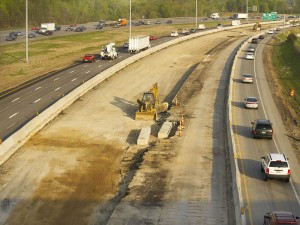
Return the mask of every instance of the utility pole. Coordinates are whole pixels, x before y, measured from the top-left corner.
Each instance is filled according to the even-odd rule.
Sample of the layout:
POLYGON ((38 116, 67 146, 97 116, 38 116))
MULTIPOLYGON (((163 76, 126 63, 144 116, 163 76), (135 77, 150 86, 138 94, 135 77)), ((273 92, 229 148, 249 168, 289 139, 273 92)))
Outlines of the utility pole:
POLYGON ((248 23, 248 16, 249 18, 248 11, 248 0, 246 0, 246 15, 247 13, 246 21, 247 25, 248 23))
POLYGON ((196 6, 195 19, 196 20, 195 23, 196 25, 195 29, 197 29, 197 1, 199 0, 196 0, 196 6))
POLYGON ((28 0, 26 0, 26 4, 25 8, 26 14, 25 12, 26 16, 26 27, 25 25, 26 29, 25 33, 26 37, 26 60, 25 60, 27 64, 29 60, 28 57, 28 0))
POLYGON ((131 39, 131 23, 132 25, 131 20, 131 13, 132 15, 131 9, 132 5, 131 4, 131 0, 130 1, 130 13, 129 26, 129 34, 130 32, 129 36, 131 39))

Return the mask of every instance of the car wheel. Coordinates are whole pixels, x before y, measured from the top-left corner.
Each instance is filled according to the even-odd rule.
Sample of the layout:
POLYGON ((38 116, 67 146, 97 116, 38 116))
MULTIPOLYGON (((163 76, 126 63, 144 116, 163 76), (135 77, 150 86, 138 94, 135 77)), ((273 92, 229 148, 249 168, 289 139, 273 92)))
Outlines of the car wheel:
POLYGON ((264 177, 264 181, 267 181, 268 179, 266 175, 264 177))
POLYGON ((264 170, 262 166, 261 167, 261 172, 264 172, 264 170))
POLYGON ((290 180, 290 178, 286 178, 285 181, 285 182, 289 182, 290 180))

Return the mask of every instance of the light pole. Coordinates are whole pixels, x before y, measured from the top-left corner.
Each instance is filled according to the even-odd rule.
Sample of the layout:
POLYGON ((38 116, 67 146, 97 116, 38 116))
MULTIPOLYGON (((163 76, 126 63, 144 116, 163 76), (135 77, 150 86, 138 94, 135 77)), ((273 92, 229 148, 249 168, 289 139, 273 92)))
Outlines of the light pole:
POLYGON ((130 12, 129 25, 129 34, 130 32, 129 36, 131 39, 131 0, 130 1, 130 12))
POLYGON ((29 60, 28 59, 28 0, 26 0, 26 4, 25 8, 26 14, 25 12, 26 16, 26 27, 25 25, 26 29, 25 33, 26 37, 26 60, 25 60, 27 64, 29 60))
POLYGON ((197 1, 199 0, 196 0, 196 6, 195 19, 196 20, 195 23, 196 25, 195 29, 197 29, 197 1))
POLYGON ((246 0, 246 16, 247 14, 246 21, 247 25, 248 23, 248 16, 249 18, 248 11, 248 0, 246 0))

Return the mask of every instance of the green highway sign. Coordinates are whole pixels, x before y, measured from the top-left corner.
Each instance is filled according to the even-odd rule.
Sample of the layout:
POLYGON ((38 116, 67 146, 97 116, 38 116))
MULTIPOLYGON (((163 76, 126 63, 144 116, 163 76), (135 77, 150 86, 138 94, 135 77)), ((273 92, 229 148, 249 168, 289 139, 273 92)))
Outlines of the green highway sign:
POLYGON ((270 13, 263 13, 262 16, 262 20, 277 20, 277 13, 272 12, 270 13))

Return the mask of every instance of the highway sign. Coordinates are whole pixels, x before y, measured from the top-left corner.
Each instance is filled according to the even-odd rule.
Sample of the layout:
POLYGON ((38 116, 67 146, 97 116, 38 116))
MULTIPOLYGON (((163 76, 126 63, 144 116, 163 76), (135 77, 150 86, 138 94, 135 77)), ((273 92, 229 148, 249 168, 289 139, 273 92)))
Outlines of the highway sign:
POLYGON ((263 13, 262 16, 262 20, 277 20, 277 13, 272 12, 270 13, 263 13))

